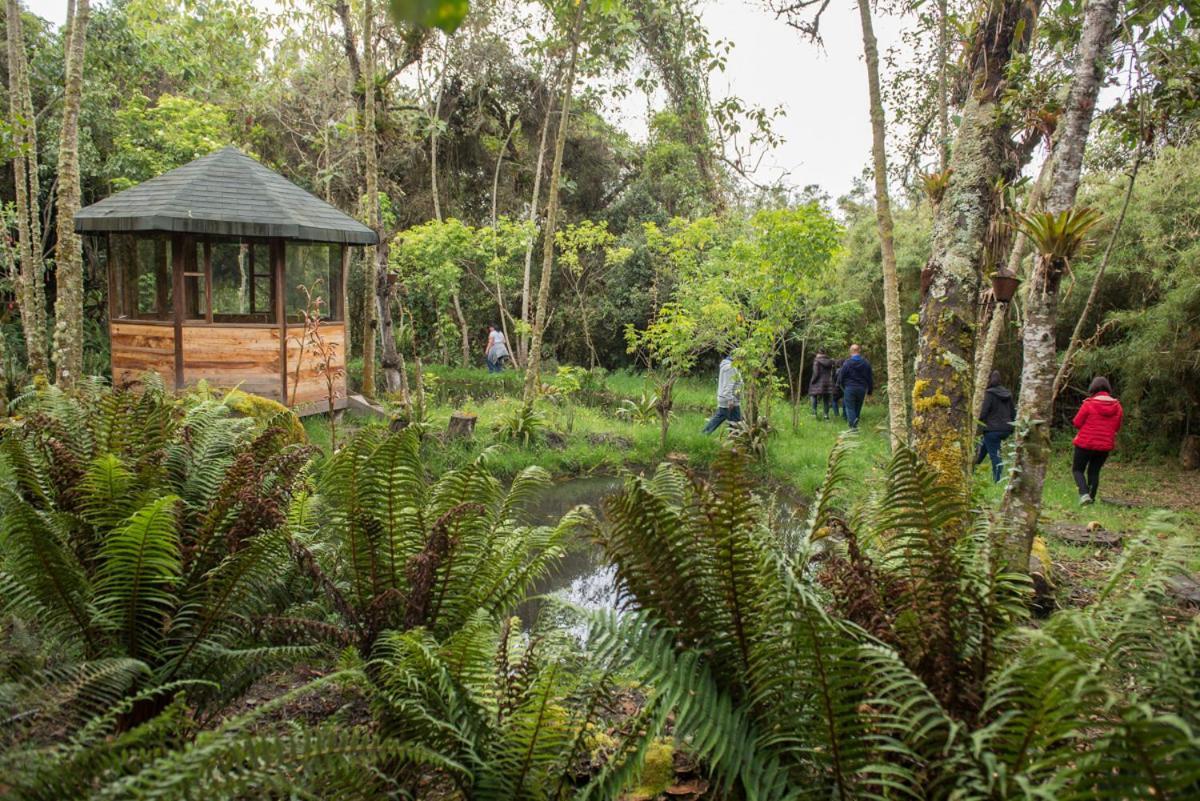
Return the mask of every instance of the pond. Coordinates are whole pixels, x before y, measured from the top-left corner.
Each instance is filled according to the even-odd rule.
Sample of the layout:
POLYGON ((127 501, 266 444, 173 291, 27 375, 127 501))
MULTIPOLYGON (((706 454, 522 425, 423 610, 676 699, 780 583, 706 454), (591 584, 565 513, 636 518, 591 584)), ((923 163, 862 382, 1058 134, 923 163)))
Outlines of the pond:
MULTIPOLYGON (((582 535, 561 561, 556 570, 537 583, 530 593, 534 596, 552 596, 571 605, 590 610, 616 609, 619 599, 615 567, 606 560, 600 548, 582 535)), ((538 525, 552 525, 577 505, 586 504, 603 520, 603 501, 607 496, 620 490, 624 479, 612 476, 587 476, 567 479, 543 490, 529 507, 531 522, 538 525)), ((769 523, 779 534, 784 547, 790 550, 804 527, 808 508, 803 499, 793 492, 778 492, 769 498, 769 523)), ((545 604, 543 600, 535 599, 521 605, 517 614, 527 626, 531 624, 545 604)))
MULTIPOLYGON (((557 569, 536 584, 532 590, 531 595, 551 595, 569 604, 592 610, 615 609, 618 599, 615 567, 607 562, 599 547, 581 536, 560 562, 557 569)), ((586 504, 602 517, 602 503, 605 497, 621 488, 623 479, 611 476, 587 476, 562 481, 542 491, 529 508, 531 522, 538 525, 552 525, 577 505, 586 504)), ((536 598, 521 605, 517 615, 529 626, 545 604, 536 598)))

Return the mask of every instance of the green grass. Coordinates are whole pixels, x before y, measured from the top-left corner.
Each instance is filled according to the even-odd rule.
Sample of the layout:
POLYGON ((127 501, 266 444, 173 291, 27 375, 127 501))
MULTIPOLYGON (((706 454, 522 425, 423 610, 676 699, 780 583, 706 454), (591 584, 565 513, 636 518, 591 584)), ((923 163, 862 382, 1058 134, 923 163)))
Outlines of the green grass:
MULTIPOLYGON (((519 373, 488 374, 484 369, 434 368, 428 421, 434 431, 443 431, 453 410, 478 414, 476 437, 431 448, 429 466, 437 473, 460 465, 486 451, 493 470, 504 479, 535 463, 558 477, 615 474, 626 468, 649 468, 669 457, 701 472, 710 467, 727 435, 727 426, 708 436, 701 431, 715 404, 713 381, 694 377, 678 381, 667 449, 660 448, 658 423, 629 423, 615 416, 622 400, 655 391, 645 376, 623 371, 605 375, 602 389, 581 393, 572 404, 538 402, 552 436, 529 448, 498 442, 492 431, 494 424, 518 404, 522 387, 519 373)), ((1200 524, 1200 506, 1188 496, 1187 480, 1164 464, 1130 460, 1116 453, 1102 475, 1101 503, 1081 508, 1070 471, 1071 445, 1067 435, 1057 438, 1044 492, 1043 524, 1100 522, 1107 530, 1139 533, 1154 508, 1170 504, 1184 526, 1200 524), (1134 509, 1103 502, 1105 496, 1139 501, 1142 505, 1134 509)), ((823 481, 829 453, 847 428, 843 420, 815 420, 804 403, 793 431, 790 405, 779 399, 770 411, 773 428, 762 473, 770 486, 810 499, 823 481)), ((887 408, 882 399, 871 398, 864 408, 856 445, 848 458, 864 499, 879 488, 889 451, 886 428, 887 408)), ((1118 552, 1075 547, 1046 536, 1052 558, 1087 585, 1101 582, 1105 571, 1119 556, 1118 552)), ((1005 483, 992 484, 987 460, 975 472, 976 497, 982 507, 998 508, 1005 483)), ((303 421, 312 443, 327 451, 330 439, 326 418, 317 414, 303 421)), ((342 423, 339 438, 362 426, 381 424, 371 418, 347 413, 342 423)))

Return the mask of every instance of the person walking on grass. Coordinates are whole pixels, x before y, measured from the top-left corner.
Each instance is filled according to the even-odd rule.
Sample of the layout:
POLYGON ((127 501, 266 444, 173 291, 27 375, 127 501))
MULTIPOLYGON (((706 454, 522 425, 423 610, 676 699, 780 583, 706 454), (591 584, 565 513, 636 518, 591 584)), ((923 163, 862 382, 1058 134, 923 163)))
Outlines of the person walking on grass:
POLYGON ((852 344, 849 349, 850 355, 837 373, 837 383, 843 390, 843 401, 847 420, 851 429, 857 429, 865 397, 873 393, 873 378, 871 365, 861 354, 861 347, 857 344, 852 344))
POLYGON ((834 388, 832 396, 833 416, 836 417, 846 418, 843 388, 837 384, 837 378, 846 360, 840 359, 835 362, 834 373, 834 388))
POLYGON ((1089 386, 1088 394, 1072 422, 1078 432, 1073 441, 1074 448, 1072 473, 1079 491, 1079 505, 1092 504, 1098 497, 1099 476, 1101 469, 1115 445, 1115 440, 1123 419, 1123 409, 1120 403, 1112 394, 1111 384, 1105 376, 1095 376, 1089 386))
POLYGON ((812 374, 808 390, 811 400, 812 410, 814 418, 818 416, 818 401, 823 400, 824 420, 830 420, 830 406, 833 401, 836 416, 837 408, 834 398, 836 366, 834 360, 827 356, 823 349, 818 349, 817 354, 813 361, 812 374))
POLYGON ((1002 385, 1000 372, 994 369, 989 376, 984 402, 978 418, 983 428, 982 440, 974 463, 977 467, 986 457, 990 458, 994 483, 1000 481, 1002 473, 1001 445, 1013 432, 1016 413, 1012 393, 1002 385))
POLYGON ((504 359, 510 358, 504 334, 493 325, 489 325, 488 330, 489 334, 485 350, 485 357, 489 373, 495 373, 502 372, 504 368, 504 359))
POLYGON ((717 409, 704 428, 703 433, 708 434, 712 432, 724 422, 737 423, 741 422, 740 403, 740 393, 742 386, 742 381, 739 370, 733 365, 733 355, 729 354, 721 362, 719 368, 717 392, 717 409))

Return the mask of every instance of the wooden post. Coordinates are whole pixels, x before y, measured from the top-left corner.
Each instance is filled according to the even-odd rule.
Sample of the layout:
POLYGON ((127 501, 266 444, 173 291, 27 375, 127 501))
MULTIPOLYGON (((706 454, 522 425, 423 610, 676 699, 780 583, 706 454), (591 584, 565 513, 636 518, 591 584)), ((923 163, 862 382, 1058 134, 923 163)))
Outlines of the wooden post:
POLYGON ((175 379, 176 390, 182 389, 184 385, 183 331, 182 321, 184 314, 184 281, 183 277, 185 248, 186 238, 182 235, 174 235, 172 239, 173 296, 175 379))
POLYGON ((271 257, 274 277, 273 286, 273 299, 278 325, 280 344, 280 367, 281 389, 280 402, 288 406, 287 351, 287 329, 285 295, 285 245, 283 239, 271 239, 271 257))

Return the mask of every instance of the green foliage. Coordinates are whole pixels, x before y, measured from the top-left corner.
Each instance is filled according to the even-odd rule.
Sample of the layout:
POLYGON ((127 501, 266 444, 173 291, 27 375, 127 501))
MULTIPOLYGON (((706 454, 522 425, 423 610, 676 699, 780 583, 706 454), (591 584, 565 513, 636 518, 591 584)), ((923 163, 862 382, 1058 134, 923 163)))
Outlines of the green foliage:
MULTIPOLYGON (((235 697, 263 671, 302 652, 293 647, 265 648, 253 635, 251 622, 271 609, 272 597, 287 577, 288 556, 283 522, 293 486, 309 458, 307 448, 287 445, 287 425, 268 424, 256 434, 252 420, 233 418, 224 403, 201 399, 178 403, 152 382, 141 395, 112 391, 95 382, 71 396, 51 387, 33 388, 13 403, 18 416, 0 437, 0 583, 5 613, 37 621, 41 634, 56 644, 65 659, 129 664, 115 698, 143 687, 185 680, 212 682, 192 691, 195 702, 207 704, 235 697)), ((147 700, 145 706, 161 708, 169 696, 147 700)))
POLYGON ((1073 207, 1058 214, 1046 212, 1036 212, 1018 215, 1018 227, 1028 236, 1043 259, 1055 265, 1067 264, 1082 252, 1088 242, 1087 234, 1100 221, 1100 213, 1094 209, 1073 207))
POLYGON ((583 518, 578 514, 566 516, 556 527, 530 526, 523 522, 522 506, 550 480, 547 472, 533 466, 521 472, 506 491, 486 467, 486 456, 430 480, 421 453, 422 426, 414 424, 395 434, 369 428, 358 433, 329 460, 315 493, 299 493, 289 514, 293 552, 301 569, 320 591, 337 622, 331 627, 288 618, 272 622, 283 631, 292 627, 343 645, 354 645, 366 657, 383 631, 390 629, 405 630, 420 627, 439 639, 456 631, 480 611, 494 618, 510 611, 562 553, 568 537, 583 518))
POLYGON ((538 443, 544 438, 548 425, 545 414, 534 405, 514 404, 501 416, 496 421, 493 426, 493 434, 499 442, 513 444, 528 448, 538 443))
POLYGON ((112 181, 114 191, 123 190, 210 153, 231 142, 232 134, 227 112, 219 106, 199 100, 162 94, 153 103, 143 95, 132 96, 116 114, 118 128, 116 144, 118 151, 111 164, 117 175, 112 181))
POLYGON ((623 399, 620 406, 616 411, 617 418, 639 425, 645 425, 654 422, 657 417, 658 395, 644 392, 636 399, 623 399))
MULTIPOLYGON (((999 571, 991 554, 993 533, 980 527, 958 541, 945 538, 970 512, 966 503, 935 481, 909 451, 899 450, 889 467, 887 485, 860 522, 841 511, 848 481, 845 446, 831 457, 829 477, 813 508, 807 543, 794 559, 784 556, 765 530, 742 457, 730 450, 719 461, 711 485, 664 466, 652 479, 634 478, 605 506, 609 522, 600 538, 646 631, 637 638, 626 628, 606 640, 644 666, 658 648, 662 659, 704 653, 702 691, 667 669, 656 672, 656 691, 690 699, 678 713, 677 726, 687 727, 689 704, 707 707, 693 743, 720 742, 723 750, 709 758, 717 775, 749 796, 994 798, 995 797, 1124 798, 1193 793, 1200 787, 1194 695, 1196 676, 1183 667, 1196 645, 1196 624, 1170 626, 1160 578, 1130 592, 1126 569, 1118 572, 1100 603, 1086 609, 1060 612, 1038 628, 1022 625, 1026 584, 999 571), (813 584, 808 570, 814 542, 832 534, 843 536, 847 552, 822 570, 826 588, 813 584), (1163 694, 1159 660, 1165 673, 1189 690, 1163 694), (873 560, 855 533, 865 523, 873 560), (727 726, 745 727, 736 738, 727 726), (830 595, 835 614, 821 601, 830 595)), ((1196 546, 1159 557, 1162 577, 1173 574, 1196 546)), ((1146 552, 1131 553, 1129 565, 1145 562, 1146 552)))

